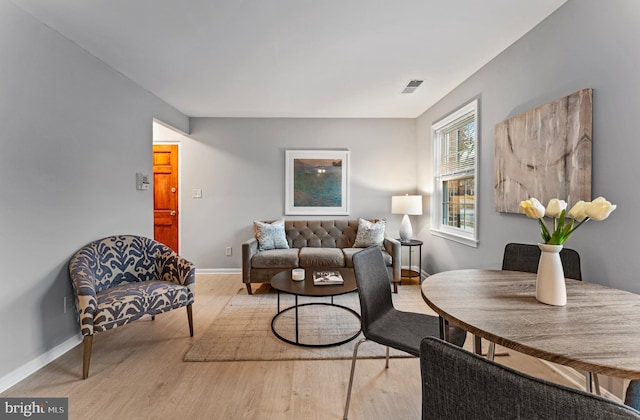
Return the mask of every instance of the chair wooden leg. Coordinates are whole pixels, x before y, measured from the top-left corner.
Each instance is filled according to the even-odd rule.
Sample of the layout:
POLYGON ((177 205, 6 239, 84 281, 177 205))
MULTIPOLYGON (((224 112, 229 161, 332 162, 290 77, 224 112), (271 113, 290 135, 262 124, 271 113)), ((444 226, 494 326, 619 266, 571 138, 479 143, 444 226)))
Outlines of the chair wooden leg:
POLYGON ((190 335, 192 338, 194 334, 193 324, 192 305, 190 304, 186 306, 187 311, 188 321, 189 325, 190 335))
POLYGON ((83 374, 82 378, 85 379, 88 377, 92 348, 93 335, 86 335, 83 340, 83 374))
POLYGON ((248 295, 252 295, 252 290, 251 283, 246 283, 246 287, 247 289, 248 295))

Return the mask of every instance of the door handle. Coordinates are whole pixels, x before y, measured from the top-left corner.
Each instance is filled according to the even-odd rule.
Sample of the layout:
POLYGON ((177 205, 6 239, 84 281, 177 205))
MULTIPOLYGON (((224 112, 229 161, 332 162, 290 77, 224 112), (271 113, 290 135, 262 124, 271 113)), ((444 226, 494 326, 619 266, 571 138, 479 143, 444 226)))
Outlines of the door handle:
POLYGON ((171 216, 175 216, 176 215, 176 211, 171 211, 170 214, 171 216))
POLYGON ((171 190, 172 193, 175 193, 177 191, 175 187, 172 187, 171 190))

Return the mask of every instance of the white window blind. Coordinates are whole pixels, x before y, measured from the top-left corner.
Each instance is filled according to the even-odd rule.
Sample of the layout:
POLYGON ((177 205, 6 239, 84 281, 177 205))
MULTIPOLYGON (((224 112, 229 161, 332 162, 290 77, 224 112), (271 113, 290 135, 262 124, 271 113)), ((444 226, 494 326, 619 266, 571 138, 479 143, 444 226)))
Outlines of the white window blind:
POLYGON ((459 175, 471 172, 475 170, 475 114, 464 116, 462 120, 457 121, 451 126, 442 131, 440 150, 441 152, 439 170, 439 175, 459 175))

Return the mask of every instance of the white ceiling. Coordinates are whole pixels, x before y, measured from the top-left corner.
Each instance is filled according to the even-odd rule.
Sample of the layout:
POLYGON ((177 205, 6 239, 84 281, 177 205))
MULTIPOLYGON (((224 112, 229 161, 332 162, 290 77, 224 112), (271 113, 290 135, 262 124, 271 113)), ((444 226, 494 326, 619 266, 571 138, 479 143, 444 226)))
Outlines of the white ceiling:
POLYGON ((563 4, 566 0, 194 0, 13 0, 17 5, 152 93, 188 116, 221 117, 416 117, 423 112, 563 4), (425 80, 413 94, 400 93, 411 79, 425 80))

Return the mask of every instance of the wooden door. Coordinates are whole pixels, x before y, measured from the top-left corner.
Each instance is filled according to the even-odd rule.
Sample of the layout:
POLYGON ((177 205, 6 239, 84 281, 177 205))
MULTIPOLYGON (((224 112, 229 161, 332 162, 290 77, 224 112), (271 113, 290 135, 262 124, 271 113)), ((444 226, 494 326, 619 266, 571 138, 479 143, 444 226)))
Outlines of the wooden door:
POLYGON ((178 216, 179 212, 178 205, 178 145, 153 145, 153 165, 154 187, 154 239, 165 244, 171 248, 178 253, 178 216))

